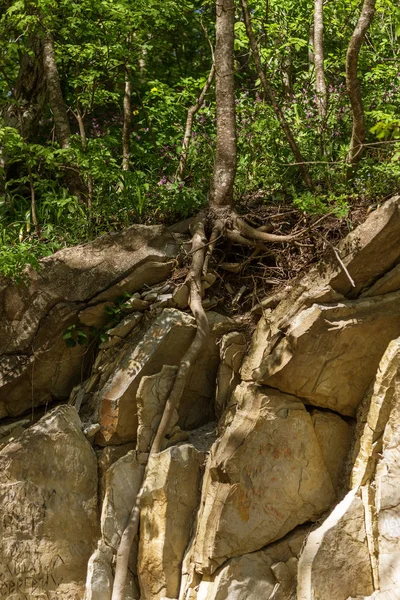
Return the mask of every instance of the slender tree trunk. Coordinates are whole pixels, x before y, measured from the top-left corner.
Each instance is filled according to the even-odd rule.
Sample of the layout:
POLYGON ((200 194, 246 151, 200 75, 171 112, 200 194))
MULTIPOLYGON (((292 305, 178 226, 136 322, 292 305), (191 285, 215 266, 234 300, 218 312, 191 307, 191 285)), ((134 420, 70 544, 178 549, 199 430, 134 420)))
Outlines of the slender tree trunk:
POLYGON ((314 68, 314 24, 313 22, 310 26, 309 30, 308 51, 308 69, 311 73, 314 68))
POLYGON ((298 165, 302 177, 308 188, 313 189, 313 184, 304 159, 291 131, 290 127, 285 118, 284 114, 276 100, 273 90, 268 83, 262 67, 260 56, 252 27, 251 20, 247 4, 247 0, 241 0, 246 29, 258 75, 264 90, 265 94, 271 105, 278 119, 298 165))
POLYGON ((211 85, 215 72, 215 66, 213 63, 208 78, 195 104, 189 108, 187 116, 185 131, 180 158, 179 164, 176 176, 178 179, 182 179, 183 174, 185 170, 187 161, 189 147, 191 139, 194 118, 196 114, 200 109, 204 101, 206 95, 211 85))
MULTIPOLYGON (((84 117, 81 113, 78 100, 77 99, 77 103, 75 115, 78 123, 79 131, 81 139, 81 143, 83 152, 86 153, 87 149, 87 140, 85 127, 84 122, 84 117)), ((87 189, 88 187, 87 204, 89 212, 90 214, 92 210, 93 200, 93 179, 92 175, 88 172, 87 179, 87 189)))
POLYGON ((50 105, 53 115, 57 140, 62 148, 69 148, 70 144, 71 132, 66 108, 62 94, 58 70, 56 63, 53 39, 51 33, 45 33, 43 40, 43 59, 44 69, 50 105))
POLYGON ((236 123, 235 106, 234 69, 234 23, 235 5, 234 0, 216 0, 216 43, 215 54, 216 76, 216 106, 217 134, 216 151, 213 174, 209 194, 209 205, 214 208, 233 205, 233 188, 236 171, 237 159, 236 123))
POLYGON ((293 92, 292 79, 292 51, 290 45, 286 50, 286 52, 283 57, 281 63, 282 75, 283 93, 286 98, 289 98, 293 92))
POLYGON ((37 217, 36 208, 36 199, 34 186, 34 182, 30 166, 28 166, 28 171, 30 187, 31 197, 31 214, 36 234, 40 240, 40 228, 37 217))
POLYGON ((365 118, 362 97, 361 86, 357 74, 359 53, 367 31, 373 19, 375 8, 376 0, 364 0, 362 10, 358 22, 350 40, 346 57, 346 83, 353 116, 352 132, 347 161, 352 165, 357 164, 361 158, 364 149, 363 145, 365 141, 366 133, 365 118))
POLYGON ((323 32, 323 0, 314 0, 314 42, 313 46, 314 52, 315 78, 315 86, 317 98, 318 113, 322 120, 325 120, 327 112, 327 92, 324 68, 323 32))
POLYGON ((132 107, 131 96, 132 92, 131 73, 131 69, 127 64, 125 67, 125 86, 123 106, 123 125, 122 140, 123 150, 122 171, 128 171, 130 167, 130 139, 132 119, 132 107))
MULTIPOLYGON (((62 94, 58 70, 55 57, 54 42, 52 36, 49 32, 45 32, 43 39, 43 61, 44 73, 50 106, 53 114, 56 136, 61 148, 66 149, 70 147, 71 130, 69 123, 67 111, 62 94)), ((78 200, 83 203, 84 198, 87 196, 87 190, 80 176, 76 165, 70 166, 66 166, 66 181, 71 193, 77 196, 78 200)))

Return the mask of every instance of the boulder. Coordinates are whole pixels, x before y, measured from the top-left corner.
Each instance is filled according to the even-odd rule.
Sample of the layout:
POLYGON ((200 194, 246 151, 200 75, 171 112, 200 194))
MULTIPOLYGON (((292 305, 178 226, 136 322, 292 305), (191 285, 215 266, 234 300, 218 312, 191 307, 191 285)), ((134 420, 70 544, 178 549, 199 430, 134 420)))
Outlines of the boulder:
POLYGON ((52 400, 66 398, 85 370, 84 358, 89 358, 87 349, 80 347, 67 350, 61 336, 70 324, 77 324, 79 313, 85 325, 93 323, 100 327, 104 321, 104 302, 116 299, 122 289, 121 280, 129 277, 129 291, 135 291, 143 285, 144 278, 149 278, 152 283, 163 280, 170 272, 173 266, 171 261, 179 254, 179 235, 170 233, 160 226, 148 227, 136 225, 120 233, 107 235, 88 244, 67 248, 41 260, 39 272, 28 268, 26 281, 17 285, 4 278, 0 279, 0 416, 21 414, 33 405, 45 404, 52 400), (84 312, 88 303, 101 304, 100 308, 93 306, 96 315, 84 312), (100 294, 108 290, 108 297, 102 302, 100 294), (54 375, 54 371, 62 371, 57 379, 54 375))
POLYGON ((381 454, 377 467, 375 477, 376 492, 375 497, 375 513, 377 517, 378 541, 379 558, 378 556, 379 588, 382 594, 392 594, 394 598, 400 598, 400 466, 399 462, 400 442, 399 424, 400 420, 400 340, 396 340, 389 348, 387 354, 392 355, 393 361, 397 368, 395 378, 387 394, 391 401, 390 414, 383 434, 381 454))
POLYGON ((137 455, 135 451, 129 451, 127 454, 115 462, 108 470, 106 474, 105 491, 105 496, 103 502, 101 516, 101 532, 103 541, 116 552, 118 548, 121 536, 127 523, 132 508, 142 483, 144 468, 138 461, 137 455))
MULTIPOLYGON (((112 358, 108 378, 102 377, 92 403, 97 406, 98 414, 95 419, 101 426, 101 431, 96 437, 96 443, 104 445, 125 443, 136 439, 138 425, 136 399, 138 388, 143 377, 151 376, 160 372, 163 366, 177 366, 194 338, 196 328, 194 318, 176 309, 163 309, 138 335, 131 334, 126 339, 122 346, 112 358)), ((229 319, 209 313, 211 333, 192 369, 178 408, 179 426, 186 429, 192 429, 210 420, 214 412, 213 402, 216 384, 215 380, 219 361, 219 355, 216 340, 221 331, 225 333, 226 328, 231 326, 229 319)))
POLYGON ((398 460, 400 441, 398 426, 400 418, 400 338, 390 343, 383 356, 373 385, 367 397, 369 408, 363 424, 361 438, 355 448, 357 456, 355 460, 351 478, 352 489, 322 525, 310 535, 300 558, 298 576, 298 600, 321 600, 327 598, 335 600, 362 599, 397 600, 400 596, 400 497, 398 482, 400 475, 398 460))
POLYGON ((269 388, 262 388, 253 384, 242 383, 234 392, 230 403, 236 408, 233 417, 222 435, 212 447, 204 478, 201 504, 191 558, 197 572, 211 574, 229 558, 258 550, 267 544, 281 538, 299 524, 315 519, 330 507, 336 496, 314 430, 310 416, 299 399, 269 388))
POLYGON ((297 570, 297 558, 308 531, 308 527, 299 527, 282 540, 273 544, 262 550, 231 559, 212 576, 204 576, 196 591, 192 589, 184 597, 188 599, 209 600, 258 600, 262 599, 275 600, 292 600, 297 570))
POLYGON ((163 365, 177 365, 194 337, 195 331, 194 319, 174 309, 164 309, 150 325, 145 333, 138 342, 135 336, 132 340, 128 337, 120 355, 117 366, 104 386, 99 390, 96 401, 100 409, 99 421, 102 428, 96 439, 97 444, 104 445, 128 442, 136 439, 137 419, 136 394, 142 377, 153 375, 159 372, 163 365))
POLYGON ((333 413, 314 410, 312 413, 312 420, 315 432, 333 487, 338 495, 348 483, 344 480, 345 464, 348 457, 352 441, 352 426, 338 415, 333 413))
MULTIPOLYGON (((297 315, 316 304, 339 302, 348 298, 357 298, 395 266, 400 259, 400 248, 397 242, 400 232, 400 196, 395 196, 370 215, 367 220, 338 244, 338 251, 347 270, 346 274, 333 252, 328 255, 289 291, 274 310, 260 319, 251 347, 242 367, 242 379, 252 380, 254 370, 259 369, 265 359, 273 353, 275 346, 279 343, 297 315), (353 286, 348 276, 352 277, 353 286)), ((390 291, 396 291, 393 284, 390 291)), ((280 358, 275 354, 275 360, 280 358)))
POLYGON ((170 448, 150 458, 144 491, 142 498, 138 570, 142 600, 159 600, 163 597, 176 598, 179 592, 182 559, 189 540, 200 495, 200 483, 201 469, 204 459, 204 454, 188 444, 170 448))
POLYGON ((354 416, 358 405, 373 380, 381 358, 389 342, 400 334, 400 292, 394 292, 388 295, 326 305, 316 304, 300 312, 293 320, 283 336, 275 345, 270 353, 264 353, 258 368, 252 372, 252 378, 259 383, 277 388, 282 391, 296 395, 312 405, 329 408, 345 415, 354 416))
MULTIPOLYGON (((137 408, 138 420, 137 443, 137 451, 145 453, 150 451, 151 444, 154 438, 164 410, 165 403, 174 383, 177 371, 177 367, 167 366, 163 366, 161 372, 155 375, 142 378, 137 394, 137 408)), ((175 408, 169 423, 169 427, 167 433, 172 430, 178 421, 178 414, 175 408)))
POLYGON ((382 451, 382 438, 393 406, 400 402, 399 370, 400 362, 400 339, 391 341, 381 360, 371 391, 368 395, 368 409, 365 421, 362 428, 360 440, 355 447, 356 456, 351 477, 351 486, 356 487, 373 479, 379 455, 382 451))
POLYGON ((217 383, 216 398, 215 402, 217 415, 221 415, 234 389, 240 382, 240 368, 246 349, 246 336, 242 333, 233 331, 221 337, 220 348, 220 357, 221 361, 218 369, 217 378, 217 383))
POLYGON ((365 509, 360 488, 356 488, 348 493, 344 499, 338 504, 321 526, 310 534, 300 556, 298 568, 297 600, 346 600, 350 597, 369 596, 374 590, 374 585, 365 519, 365 509))
POLYGON ((0 500, 2 508, 0 522, 0 577, 3 597, 13 598, 12 591, 17 591, 25 597, 50 597, 66 599, 82 598, 87 563, 98 535, 97 514, 97 467, 94 452, 82 433, 80 420, 74 408, 61 406, 54 409, 22 434, 18 439, 7 444, 0 452, 0 500), (73 595, 71 589, 77 590, 73 595))

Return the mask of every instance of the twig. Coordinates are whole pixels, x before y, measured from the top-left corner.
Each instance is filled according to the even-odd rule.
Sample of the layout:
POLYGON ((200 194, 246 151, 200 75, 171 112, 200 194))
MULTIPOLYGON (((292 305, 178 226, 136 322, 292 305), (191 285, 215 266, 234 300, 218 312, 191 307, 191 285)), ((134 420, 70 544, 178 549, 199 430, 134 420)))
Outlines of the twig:
POLYGON ((356 285, 349 272, 342 260, 340 256, 340 252, 337 247, 336 247, 319 232, 317 232, 320 236, 325 242, 333 251, 338 262, 342 268, 348 279, 352 287, 356 288, 356 285))

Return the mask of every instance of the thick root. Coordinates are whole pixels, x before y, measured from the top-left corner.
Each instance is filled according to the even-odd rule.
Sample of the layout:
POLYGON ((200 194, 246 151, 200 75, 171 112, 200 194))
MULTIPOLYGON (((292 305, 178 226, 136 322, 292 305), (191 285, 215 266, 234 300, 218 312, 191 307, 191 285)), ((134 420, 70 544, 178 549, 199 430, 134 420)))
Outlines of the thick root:
MULTIPOLYGON (((160 451, 164 437, 168 428, 172 414, 182 395, 189 376, 191 367, 194 363, 209 333, 209 323, 202 304, 202 292, 201 279, 205 258, 206 239, 205 234, 205 217, 202 213, 194 222, 192 228, 192 263, 187 279, 190 291, 189 306, 196 320, 197 328, 195 338, 180 362, 177 374, 170 394, 166 402, 163 414, 150 450, 149 458, 160 451)), ((126 526, 121 538, 117 554, 112 596, 112 600, 124 600, 129 558, 133 542, 138 531, 140 516, 140 503, 146 481, 147 467, 146 467, 141 487, 132 509, 126 526)))

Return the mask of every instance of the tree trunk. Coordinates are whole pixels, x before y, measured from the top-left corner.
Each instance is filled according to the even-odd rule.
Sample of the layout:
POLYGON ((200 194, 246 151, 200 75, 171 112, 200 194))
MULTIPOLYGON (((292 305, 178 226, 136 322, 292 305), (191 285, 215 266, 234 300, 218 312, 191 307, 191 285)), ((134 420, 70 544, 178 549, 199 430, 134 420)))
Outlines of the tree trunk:
POLYGON ((53 39, 51 33, 45 33, 43 40, 43 60, 44 70, 49 98, 50 106, 53 114, 55 127, 56 136, 61 148, 65 149, 70 147, 71 131, 66 108, 62 94, 58 70, 56 63, 53 39))
POLYGON ((130 140, 132 116, 132 109, 131 96, 132 92, 131 73, 131 69, 127 64, 125 67, 125 86, 123 106, 123 125, 122 140, 123 150, 122 171, 128 171, 130 167, 130 140))
POLYGON ((234 73, 234 21, 235 7, 234 0, 216 0, 216 43, 215 54, 216 76, 216 106, 217 134, 216 151, 213 174, 209 194, 209 205, 214 208, 233 205, 233 190, 237 161, 234 73))
POLYGON ((215 72, 215 65, 213 63, 207 80, 195 104, 189 108, 186 123, 185 131, 180 158, 179 164, 176 176, 181 181, 186 166, 188 153, 191 137, 193 125, 194 117, 201 107, 204 101, 206 95, 211 85, 215 72))
POLYGON ((325 120, 327 112, 327 92, 325 79, 324 64, 323 35, 323 0, 314 0, 314 33, 313 40, 315 75, 315 85, 317 100, 318 113, 322 120, 325 120))
POLYGON ((22 57, 17 78, 12 90, 13 103, 5 108, 3 112, 4 124, 7 127, 12 127, 16 128, 22 137, 26 140, 32 136, 43 113, 46 101, 46 89, 43 66, 42 55, 43 51, 41 38, 35 32, 30 39, 29 46, 32 52, 30 53, 25 53, 22 57))
MULTIPOLYGON (((15 128, 25 141, 30 139, 34 133, 39 121, 43 114, 46 102, 46 88, 43 67, 42 53, 43 55, 42 42, 40 37, 36 32, 29 38, 29 45, 31 52, 23 54, 20 64, 19 71, 15 82, 13 81, 8 82, 9 87, 12 94, 12 103, 6 106, 3 110, 1 116, 5 127, 11 127, 15 128)), ((0 168, 4 170, 4 180, 7 179, 8 160, 5 150, 0 145, 0 168)), ((3 186, 0 182, 0 190, 4 192, 3 186)))
POLYGON ((352 134, 347 158, 347 162, 353 165, 357 164, 361 158, 364 149, 363 145, 365 141, 366 133, 365 118, 362 100, 361 86, 357 74, 359 53, 367 31, 373 19, 376 0, 364 0, 362 10, 358 22, 350 40, 346 57, 346 83, 352 111, 353 115, 352 134))
MULTIPOLYGON (((43 39, 43 66, 50 106, 53 114, 56 136, 61 148, 66 149, 70 147, 71 130, 69 123, 67 111, 62 94, 58 70, 55 57, 54 44, 52 36, 49 32, 45 32, 43 39)), ((71 193, 76 196, 82 204, 87 195, 87 190, 80 176, 76 165, 66 165, 66 182, 71 193)))
POLYGON ((252 27, 251 20, 247 4, 247 0, 241 0, 246 29, 250 44, 257 72, 264 90, 265 94, 271 105, 278 119, 298 165, 301 174, 304 181, 309 189, 313 189, 313 184, 307 166, 283 113, 276 99, 273 91, 268 83, 263 70, 259 53, 252 27))

